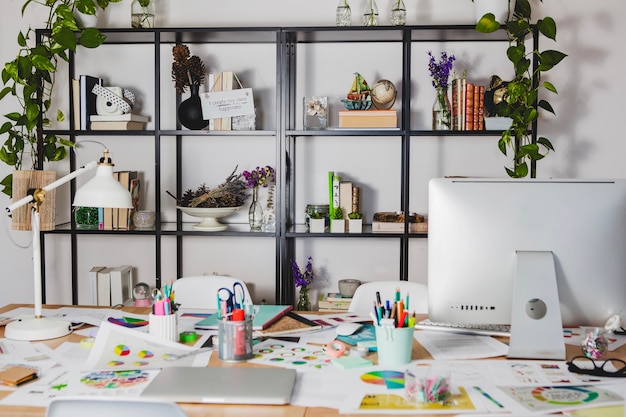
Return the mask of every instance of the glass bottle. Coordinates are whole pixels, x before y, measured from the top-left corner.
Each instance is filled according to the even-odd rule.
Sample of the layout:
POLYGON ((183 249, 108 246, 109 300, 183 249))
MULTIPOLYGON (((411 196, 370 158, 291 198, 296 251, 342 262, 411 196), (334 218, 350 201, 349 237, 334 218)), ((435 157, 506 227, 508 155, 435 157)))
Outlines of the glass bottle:
POLYGON ((378 8, 375 0, 368 0, 363 14, 363 22, 364 26, 378 26, 378 8))
POLYGON ((268 198, 266 208, 263 213, 263 231, 268 232, 276 232, 276 216, 274 206, 273 198, 275 189, 275 185, 273 184, 269 186, 268 194, 268 198))
POLYGON ((309 290, 308 286, 301 286, 300 288, 299 295, 296 307, 296 310, 301 311, 310 311, 311 309, 311 304, 309 296, 309 290))
POLYGON ((432 130, 451 130, 451 107, 447 92, 447 88, 438 87, 436 90, 436 98, 432 110, 432 130))
POLYGON ((336 25, 339 27, 346 27, 351 26, 351 9, 349 5, 347 0, 339 0, 339 4, 336 10, 336 25))
POLYGON ((261 203, 258 200, 258 187, 253 187, 252 202, 249 209, 249 223, 251 231, 261 231, 262 227, 263 219, 263 211, 261 203))
POLYGON ((406 23, 406 9, 403 0, 394 0, 391 11, 391 26, 404 26, 406 23))
POLYGON ((131 26, 134 28, 153 28, 155 19, 155 0, 134 0, 131 4, 131 26))

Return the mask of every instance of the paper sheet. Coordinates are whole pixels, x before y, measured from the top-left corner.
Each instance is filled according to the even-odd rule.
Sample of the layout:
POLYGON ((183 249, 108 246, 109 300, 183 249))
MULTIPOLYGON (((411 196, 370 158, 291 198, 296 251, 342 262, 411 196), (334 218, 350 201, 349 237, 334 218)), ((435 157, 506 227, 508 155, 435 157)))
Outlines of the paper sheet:
POLYGON ((420 330, 415 332, 414 337, 429 352, 433 358, 442 360, 461 359, 471 359, 488 358, 502 356, 508 354, 508 346, 505 344, 489 336, 481 336, 442 332, 420 330))

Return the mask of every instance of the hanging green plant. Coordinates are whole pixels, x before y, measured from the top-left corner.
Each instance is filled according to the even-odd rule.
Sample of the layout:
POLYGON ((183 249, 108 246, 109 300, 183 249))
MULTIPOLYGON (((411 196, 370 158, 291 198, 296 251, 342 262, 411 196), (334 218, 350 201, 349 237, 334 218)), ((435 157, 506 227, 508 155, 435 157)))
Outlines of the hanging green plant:
MULTIPOLYGON (((2 70, 2 81, 4 86, 0 93, 0 101, 9 97, 16 103, 17 109, 4 115, 7 120, 0 127, 0 137, 3 141, 0 150, 0 160, 17 170, 24 169, 40 169, 44 162, 60 161, 66 157, 73 142, 51 133, 45 134, 41 128, 50 125, 48 112, 51 108, 56 74, 59 61, 69 61, 69 54, 76 51, 78 46, 89 48, 96 48, 104 42, 105 37, 97 28, 83 27, 78 18, 79 14, 96 15, 96 5, 103 9, 107 8, 109 4, 120 0, 47 0, 43 2, 27 0, 22 7, 23 16, 29 5, 34 4, 48 9, 45 28, 47 32, 37 44, 35 34, 36 30, 30 27, 25 31, 20 31, 17 36, 18 51, 15 59, 6 63, 2 70), (39 147, 37 143, 42 143, 44 147, 39 147)), ((12 174, 8 174, 0 183, 3 193, 12 196, 12 174)), ((58 110, 54 117, 58 121, 66 120, 63 111, 58 110)))

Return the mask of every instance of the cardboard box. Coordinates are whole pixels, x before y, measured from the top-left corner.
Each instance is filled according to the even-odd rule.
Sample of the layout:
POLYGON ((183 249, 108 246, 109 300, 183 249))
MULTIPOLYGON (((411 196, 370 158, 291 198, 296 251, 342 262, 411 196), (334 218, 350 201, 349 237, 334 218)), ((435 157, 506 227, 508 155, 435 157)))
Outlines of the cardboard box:
POLYGON ((397 128, 397 110, 339 110, 339 128, 397 128))

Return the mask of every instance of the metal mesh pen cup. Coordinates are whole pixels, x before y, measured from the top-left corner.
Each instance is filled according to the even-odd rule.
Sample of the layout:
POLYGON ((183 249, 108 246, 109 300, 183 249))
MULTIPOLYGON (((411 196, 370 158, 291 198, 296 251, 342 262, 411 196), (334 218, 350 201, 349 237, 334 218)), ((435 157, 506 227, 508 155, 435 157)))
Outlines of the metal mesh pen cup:
POLYGON ((252 319, 250 318, 242 321, 218 320, 219 352, 219 359, 228 362, 235 362, 244 361, 252 358, 252 335, 253 331, 252 326, 252 319))

